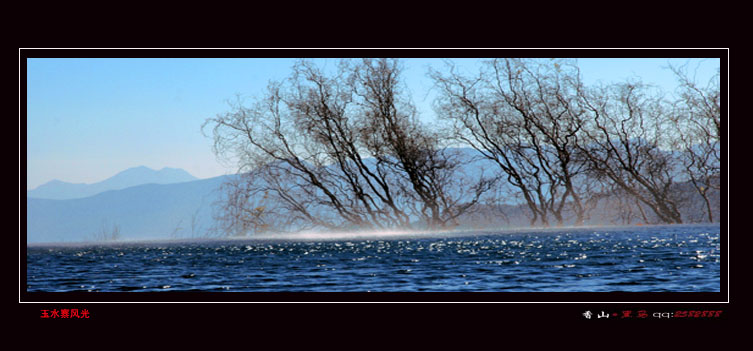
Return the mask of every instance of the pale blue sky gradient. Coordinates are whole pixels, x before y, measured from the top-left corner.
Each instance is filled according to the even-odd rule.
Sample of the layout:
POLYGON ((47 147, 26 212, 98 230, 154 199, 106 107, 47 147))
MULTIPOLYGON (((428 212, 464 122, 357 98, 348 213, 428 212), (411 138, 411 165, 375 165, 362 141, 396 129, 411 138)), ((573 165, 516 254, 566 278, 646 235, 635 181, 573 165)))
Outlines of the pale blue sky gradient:
MULTIPOLYGON (((200 127, 206 119, 228 110, 227 101, 239 94, 248 97, 263 93, 269 80, 286 78, 295 59, 258 58, 254 59, 192 59, 186 58, 140 59, 133 58, 69 59, 40 58, 27 60, 27 190, 54 179, 77 183, 91 183, 101 181, 127 168, 143 165, 155 169, 166 167, 182 168, 198 178, 207 178, 234 172, 234 166, 219 164, 211 149, 212 139, 201 134, 200 127)), ((681 65, 687 63, 704 85, 720 66, 719 59, 578 59, 585 83, 606 83, 639 77, 645 82, 655 84, 670 92, 677 85, 671 71, 661 68, 671 63, 681 65)), ((441 59, 405 59, 404 78, 424 119, 434 118, 430 107, 434 96, 430 89, 432 83, 426 75, 428 65, 441 70, 443 63, 441 59)), ((464 71, 475 72, 480 59, 453 59, 464 71)), ((319 59, 315 61, 334 68, 338 59, 319 59)))

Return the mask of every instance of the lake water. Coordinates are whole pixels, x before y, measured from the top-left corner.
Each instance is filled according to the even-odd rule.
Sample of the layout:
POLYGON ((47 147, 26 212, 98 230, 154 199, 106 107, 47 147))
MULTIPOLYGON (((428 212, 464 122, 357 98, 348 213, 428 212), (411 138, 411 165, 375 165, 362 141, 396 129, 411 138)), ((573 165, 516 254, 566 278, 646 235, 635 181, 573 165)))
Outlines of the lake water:
POLYGON ((440 291, 601 292, 605 291, 674 292, 718 292, 720 288, 720 225, 676 225, 666 226, 563 229, 402 235, 327 235, 289 236, 282 239, 245 239, 181 242, 152 242, 99 245, 30 245, 27 249, 27 292, 107 291, 145 292, 150 291, 335 292, 440 291))

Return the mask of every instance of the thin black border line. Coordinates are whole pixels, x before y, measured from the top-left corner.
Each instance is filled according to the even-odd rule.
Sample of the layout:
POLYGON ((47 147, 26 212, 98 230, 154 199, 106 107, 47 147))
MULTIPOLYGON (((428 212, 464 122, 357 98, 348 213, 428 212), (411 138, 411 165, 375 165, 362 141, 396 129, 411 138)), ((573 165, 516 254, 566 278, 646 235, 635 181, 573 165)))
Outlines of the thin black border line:
MULTIPOLYGON (((729 86, 728 76, 729 72, 729 48, 694 48, 665 49, 657 48, 637 49, 609 48, 605 49, 549 48, 532 49, 528 48, 519 49, 471 48, 456 48, 452 49, 436 48, 421 49, 403 48, 385 48, 381 49, 361 48, 336 48, 332 49, 320 48, 263 48, 259 49, 253 48, 214 49, 210 48, 175 48, 171 49, 155 48, 87 48, 81 49, 69 48, 37 49, 19 48, 19 135, 21 123, 25 125, 20 119, 21 111, 26 118, 25 104, 21 106, 21 88, 24 87, 23 99, 26 104, 26 79, 21 81, 21 67, 26 72, 26 59, 40 57, 57 57, 66 58, 81 57, 77 55, 23 55, 22 52, 47 53, 68 53, 72 52, 83 53, 105 53, 140 52, 146 51, 151 52, 194 53, 198 51, 204 52, 209 51, 216 53, 244 53, 261 51, 266 53, 295 52, 317 52, 340 53, 344 51, 352 52, 354 50, 360 53, 364 51, 392 52, 399 53, 420 51, 424 53, 445 52, 449 50, 459 50, 466 54, 479 52, 492 53, 513 53, 550 52, 565 53, 586 51, 590 53, 607 51, 612 54, 628 52, 633 53, 639 52, 664 53, 670 52, 676 55, 623 55, 619 56, 607 55, 574 55, 580 58, 588 57, 613 58, 617 57, 646 58, 720 58, 720 71, 727 73, 721 75, 722 82, 727 81, 727 90, 729 86), (704 53, 711 52, 724 53, 721 55, 698 55, 699 51, 704 53)), ((622 296, 653 296, 657 294, 665 296, 721 296, 726 292, 727 301, 629 301, 582 301, 577 299, 569 301, 512 300, 500 301, 470 301, 466 300, 442 301, 413 301, 409 300, 397 301, 376 301, 372 300, 362 301, 329 301, 325 300, 309 301, 248 301, 242 300, 220 301, 163 301, 159 299, 155 301, 94 301, 90 302, 72 301, 51 302, 39 300, 33 297, 56 296, 73 296, 68 293, 39 293, 22 290, 23 285, 19 284, 19 303, 59 303, 66 302, 89 303, 227 303, 561 303, 617 303, 621 304, 634 303, 730 303, 730 292, 729 271, 724 275, 724 264, 720 272, 720 292, 650 292, 628 293, 622 296), (32 297, 32 301, 21 301, 23 297, 32 297), (728 282, 725 290, 723 281, 728 282)), ((532 294, 537 296, 592 295, 602 296, 606 295, 615 296, 622 293, 600 292, 542 293, 536 292, 513 293, 496 292, 459 292, 455 293, 435 293, 439 294, 480 296, 484 294, 493 294, 497 296, 504 294, 524 294, 527 298, 532 294)), ((728 223, 720 218, 720 240, 724 253, 722 257, 723 262, 727 261, 727 268, 729 268, 729 250, 727 244, 729 233, 728 223), (726 238, 724 234, 726 229, 726 238)), ((291 296, 333 294, 343 295, 362 294, 370 294, 368 293, 290 293, 278 292, 276 293, 268 293, 277 296, 284 294, 291 296)), ((404 296, 435 294, 424 292, 404 292, 406 293, 369 293, 374 296, 388 296, 385 294, 400 294, 404 296)), ((211 295, 228 297, 228 294, 258 295, 267 293, 223 293, 201 292, 201 296, 211 295)), ((154 55, 142 55, 132 56, 122 55, 105 55, 93 56, 97 58, 134 57, 154 58, 154 55)), ((89 296, 103 297, 107 295, 116 296, 128 296, 129 293, 118 293, 98 292, 96 296, 89 293, 83 293, 89 296)), ((438 56, 432 55, 405 56, 401 55, 395 57, 415 58, 413 57, 429 58, 438 56)), ((165 297, 176 296, 169 292, 157 292, 155 296, 165 297)), ((563 57, 571 55, 544 55, 540 56, 520 55, 527 57, 547 57, 556 56, 563 57)), ((26 261, 19 265, 19 281, 21 281, 21 266, 26 269, 26 261)), ((209 55, 201 55, 200 58, 216 58, 225 56, 209 55)), ((364 55, 336 55, 336 57, 361 57, 364 55)), ((20 232, 21 225, 19 225, 19 262, 21 257, 20 232)), ((143 297, 153 293, 131 293, 143 297)), ((727 97, 727 104, 729 100, 727 92, 722 88, 722 95, 727 97)), ((187 58, 187 56, 178 56, 168 55, 164 57, 187 58)), ((442 55, 441 57, 453 58, 458 56, 451 55, 442 55)), ((19 186, 19 205, 21 201, 21 190, 19 186)), ((725 118, 727 110, 723 106, 723 113, 725 118)), ((249 57, 246 55, 232 57, 242 58, 249 57)), ((470 55, 478 57, 484 57, 487 55, 470 55)), ((188 296, 184 293, 178 293, 183 297, 188 296)), ((253 58, 266 56, 253 55, 253 58)), ((727 155, 726 150, 723 148, 723 154, 727 155)), ((26 283, 25 275, 22 282, 26 283)), ((729 218, 729 212, 727 212, 727 221, 729 218)), ((198 56, 188 55, 193 58, 198 56)), ((280 57, 278 55, 268 57, 280 57)), ((722 196, 727 195, 723 191, 722 196)), ((722 206, 726 203, 722 200, 722 206)), ((25 231, 23 237, 27 237, 25 231)), ((19 212, 19 223, 21 216, 19 212)), ((469 56, 459 56, 465 58, 469 56)), ((25 209, 21 211, 25 213, 25 209)))

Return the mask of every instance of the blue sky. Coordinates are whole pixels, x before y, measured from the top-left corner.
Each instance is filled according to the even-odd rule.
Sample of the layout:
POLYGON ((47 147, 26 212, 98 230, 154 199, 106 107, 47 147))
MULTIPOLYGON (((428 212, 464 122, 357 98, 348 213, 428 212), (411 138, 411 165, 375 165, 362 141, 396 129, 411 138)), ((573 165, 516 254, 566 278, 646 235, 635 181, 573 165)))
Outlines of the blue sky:
MULTIPOLYGON (((143 165, 155 169, 166 167, 182 168, 200 179, 234 172, 233 167, 218 163, 211 149, 211 139, 202 135, 200 128, 205 119, 228 110, 226 101, 239 94, 246 96, 261 95, 269 80, 286 78, 295 59, 258 58, 254 59, 195 59, 185 58, 143 59, 133 58, 69 59, 27 59, 27 131, 27 190, 54 179, 77 183, 91 183, 103 180, 127 168, 143 165)), ((637 76, 670 92, 676 86, 672 72, 662 68, 668 64, 688 64, 697 74, 698 81, 705 83, 719 67, 719 59, 648 59, 591 58, 578 60, 585 83, 620 81, 637 76)), ((442 59, 405 59, 404 78, 424 119, 433 117, 430 107, 433 96, 430 80, 426 77, 427 67, 442 68, 442 59)), ((465 70, 472 73, 481 59, 453 59, 465 70)), ((316 62, 332 67, 337 63, 336 59, 321 59, 316 62)))

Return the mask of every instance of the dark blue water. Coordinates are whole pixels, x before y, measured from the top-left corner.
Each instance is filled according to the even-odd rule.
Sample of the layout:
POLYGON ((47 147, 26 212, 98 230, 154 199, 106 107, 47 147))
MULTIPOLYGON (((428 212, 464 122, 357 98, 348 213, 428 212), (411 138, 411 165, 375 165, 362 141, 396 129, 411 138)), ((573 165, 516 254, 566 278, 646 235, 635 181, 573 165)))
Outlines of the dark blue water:
POLYGON ((293 240, 236 240, 171 243, 139 243, 90 246, 31 246, 27 248, 27 288, 28 292, 101 291, 272 291, 341 292, 346 291, 496 291, 600 292, 604 291, 677 292, 693 291, 716 292, 720 290, 720 226, 691 225, 504 232, 483 232, 455 234, 349 238, 293 240))

